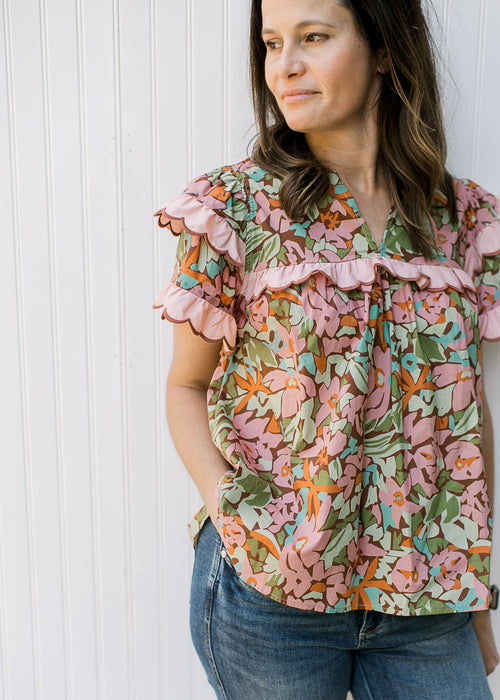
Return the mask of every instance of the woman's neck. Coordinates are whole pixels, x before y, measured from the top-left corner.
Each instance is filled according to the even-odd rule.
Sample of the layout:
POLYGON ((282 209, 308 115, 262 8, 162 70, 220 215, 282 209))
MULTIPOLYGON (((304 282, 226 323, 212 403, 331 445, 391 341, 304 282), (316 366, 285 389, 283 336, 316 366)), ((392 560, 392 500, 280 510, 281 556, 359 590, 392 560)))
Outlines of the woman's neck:
POLYGON ((333 135, 329 133, 306 134, 306 141, 314 154, 328 169, 336 171, 344 182, 351 188, 363 193, 367 196, 375 196, 386 189, 383 170, 380 166, 378 155, 378 137, 376 124, 365 125, 360 133, 352 134, 333 135))

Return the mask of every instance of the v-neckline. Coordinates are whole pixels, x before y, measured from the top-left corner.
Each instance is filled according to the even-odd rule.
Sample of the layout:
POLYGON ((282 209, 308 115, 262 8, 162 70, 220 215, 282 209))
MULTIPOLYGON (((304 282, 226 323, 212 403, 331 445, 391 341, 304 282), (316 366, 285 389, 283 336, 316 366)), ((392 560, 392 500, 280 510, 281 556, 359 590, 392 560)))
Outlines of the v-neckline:
POLYGON ((352 193, 340 176, 336 171, 329 171, 330 181, 334 189, 339 186, 343 189, 343 193, 346 193, 351 207, 356 217, 361 223, 361 227, 360 232, 365 238, 371 251, 380 254, 384 254, 386 249, 387 240, 391 231, 395 210, 394 204, 392 201, 390 211, 387 218, 381 242, 378 245, 352 193))

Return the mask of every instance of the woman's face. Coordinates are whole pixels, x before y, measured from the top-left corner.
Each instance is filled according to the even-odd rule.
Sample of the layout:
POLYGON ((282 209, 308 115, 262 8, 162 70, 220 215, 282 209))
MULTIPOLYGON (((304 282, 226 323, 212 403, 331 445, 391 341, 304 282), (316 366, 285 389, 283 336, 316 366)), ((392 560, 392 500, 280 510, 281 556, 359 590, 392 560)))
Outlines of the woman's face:
POLYGON ((366 41, 360 35, 351 12, 340 0, 262 0, 262 13, 263 19, 262 36, 267 48, 265 71, 267 85, 274 95, 288 125, 293 130, 336 140, 345 136, 359 137, 366 133, 367 121, 375 118, 374 111, 381 78, 375 60, 366 41))

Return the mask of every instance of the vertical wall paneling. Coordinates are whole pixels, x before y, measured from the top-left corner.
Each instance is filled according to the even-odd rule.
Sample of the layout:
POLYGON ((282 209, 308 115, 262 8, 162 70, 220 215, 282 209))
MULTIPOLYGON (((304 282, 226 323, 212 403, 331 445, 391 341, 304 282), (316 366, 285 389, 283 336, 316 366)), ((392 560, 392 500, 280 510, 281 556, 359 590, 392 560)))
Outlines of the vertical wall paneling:
POLYGON ((52 366, 54 397, 55 477, 56 490, 55 497, 57 520, 55 529, 58 552, 58 577, 61 583, 54 589, 55 597, 42 609, 52 617, 54 609, 61 607, 61 622, 60 649, 56 656, 59 673, 51 666, 54 661, 46 664, 48 672, 45 677, 44 695, 57 697, 63 694, 70 700, 74 700, 73 685, 72 642, 69 627, 69 589, 68 580, 66 500, 63 455, 62 417, 63 411, 60 369, 61 365, 59 297, 57 265, 57 248, 55 226, 55 193, 52 139, 53 119, 51 104, 51 85, 49 69, 49 42, 47 22, 47 0, 39 0, 41 58, 43 109, 44 149, 46 177, 46 189, 45 194, 47 210, 48 260, 50 283, 50 319, 52 354, 52 366))
POLYGON ((476 87, 474 97, 475 106, 473 128, 473 148, 472 177, 476 178, 479 168, 479 146, 481 134, 484 79, 486 32, 487 18, 488 0, 480 0, 479 7, 479 26, 477 46, 475 83, 476 87))
MULTIPOLYGON (((127 336, 128 314, 123 312, 119 317, 119 344, 121 400, 120 404, 122 447, 122 483, 124 526, 123 530, 124 564, 125 620, 126 642, 126 660, 127 693, 126 697, 130 700, 136 697, 134 638, 134 615, 132 553, 131 515, 129 431, 129 400, 128 373, 129 363, 127 336)), ((123 114, 122 94, 121 15, 122 6, 119 0, 113 0, 114 115, 116 147, 115 166, 116 188, 117 247, 118 291, 121 307, 127 311, 126 250, 124 212, 123 152, 124 145, 122 124, 123 114)))
POLYGON ((11 698, 18 694, 40 698, 42 669, 40 649, 40 632, 38 614, 33 505, 31 432, 29 414, 29 384, 27 350, 26 314, 23 255, 24 249, 21 240, 21 209, 23 197, 20 168, 20 143, 22 129, 17 120, 19 88, 16 84, 16 53, 17 39, 10 0, 4 0, 2 7, 5 59, 7 121, 9 148, 10 177, 6 177, 7 186, 3 192, 11 192, 11 234, 10 238, 14 279, 12 285, 15 313, 10 329, 18 360, 16 364, 15 356, 7 357, 11 362, 8 367, 13 370, 11 376, 19 381, 1 385, 18 389, 12 396, 10 419, 3 424, 13 429, 5 437, 13 435, 18 438, 18 444, 13 443, 5 463, 12 459, 18 470, 5 484, 10 490, 2 489, 2 551, 4 558, 3 594, 6 599, 3 629, 8 633, 4 657, 10 665, 4 671, 4 678, 11 698), (17 662, 18 654, 23 654, 23 669, 17 662))
POLYGON ((481 176, 481 184, 495 192, 500 194, 500 169, 498 165, 500 158, 500 140, 498 136, 498 122, 500 111, 500 88, 498 74, 498 35, 500 24, 500 3, 489 0, 485 12, 484 51, 482 86, 482 98, 480 127, 480 135, 477 146, 478 160, 478 172, 481 176))
POLYGON ((230 58, 231 36, 230 29, 229 0, 223 0, 222 9, 222 73, 221 77, 222 87, 222 118, 221 122, 222 130, 222 155, 223 163, 229 163, 230 143, 230 132, 231 114, 230 110, 231 100, 230 67, 230 58))
MULTIPOLYGON (((247 58, 249 0, 229 1, 99 0, 1 0, 0 92, 5 109, 0 120, 0 196, 5 233, 0 238, 0 275, 6 301, 3 305, 0 386, 9 399, 0 403, 3 454, 0 469, 0 700, 208 700, 214 697, 190 641, 189 592, 193 553, 185 525, 201 501, 175 450, 167 429, 164 406, 166 378, 172 351, 172 329, 152 308, 153 299, 170 278, 177 240, 158 225, 152 214, 196 175, 222 164, 243 159, 253 132, 247 58)), ((500 4, 493 0, 434 0, 428 8, 439 53, 449 138, 449 170, 475 179, 491 191, 500 192, 498 121, 500 110, 498 83, 500 4)), ((493 343, 484 352, 485 377, 490 397, 500 389, 500 352, 493 343)), ((494 694, 500 700, 500 671, 489 677, 494 694)), ((495 424, 500 427, 500 411, 491 400, 495 424)), ((494 549, 493 580, 500 574, 494 549)), ((500 622, 492 619, 500 639, 500 622)))
MULTIPOLYGON (((168 678, 167 637, 169 626, 169 618, 167 614, 166 530, 167 522, 165 491, 165 443, 162 437, 164 430, 164 413, 163 409, 164 397, 163 377, 165 372, 160 331, 160 325, 155 323, 153 332, 154 354, 154 367, 153 378, 155 406, 155 461, 156 489, 155 503, 157 515, 157 540, 156 557, 158 564, 158 591, 157 595, 158 623, 158 669, 157 674, 158 698, 168 698, 168 678)), ((157 0, 150 0, 150 29, 151 45, 150 62, 151 86, 151 175, 152 185, 151 214, 160 203, 160 182, 159 159, 160 144, 159 137, 160 120, 158 95, 160 87, 159 66, 159 32, 158 28, 159 16, 157 0)), ((158 292, 164 282, 161 275, 160 238, 156 235, 151 237, 153 242, 152 273, 153 284, 150 290, 152 300, 158 292)))
POLYGON ((195 134, 194 111, 196 106, 195 97, 195 82, 194 77, 195 55, 195 40, 194 31, 195 27, 194 22, 195 15, 194 0, 186 0, 186 18, 185 25, 186 39, 185 43, 186 51, 185 59, 186 101, 187 118, 186 151, 186 159, 188 167, 187 174, 190 181, 194 176, 194 169, 195 145, 194 138, 195 134))
POLYGON ((85 35, 85 18, 81 0, 75 0, 75 32, 77 76, 78 144, 81 161, 80 177, 75 185, 80 191, 81 206, 82 262, 83 271, 82 290, 82 311, 84 334, 82 372, 87 403, 85 412, 87 428, 83 435, 88 444, 88 462, 85 470, 88 474, 88 570, 86 592, 80 592, 80 599, 85 601, 89 619, 80 621, 80 606, 76 606, 73 616, 75 635, 82 629, 87 630, 87 655, 78 654, 75 671, 75 687, 79 689, 78 700, 84 700, 85 691, 99 700, 104 698, 104 656, 102 600, 101 545, 101 520, 98 505, 99 501, 97 472, 98 468, 94 356, 94 320, 93 316, 94 300, 93 291, 92 246, 89 215, 89 140, 87 120, 87 87, 85 35))

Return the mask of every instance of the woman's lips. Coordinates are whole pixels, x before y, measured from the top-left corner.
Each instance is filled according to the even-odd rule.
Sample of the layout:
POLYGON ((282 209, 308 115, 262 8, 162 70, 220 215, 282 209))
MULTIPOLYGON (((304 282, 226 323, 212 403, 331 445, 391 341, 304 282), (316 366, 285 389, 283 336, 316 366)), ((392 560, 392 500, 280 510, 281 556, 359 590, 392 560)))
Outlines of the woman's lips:
POLYGON ((308 90, 301 91, 297 90, 282 93, 282 99, 285 104, 292 104, 306 100, 318 94, 317 92, 308 90))

